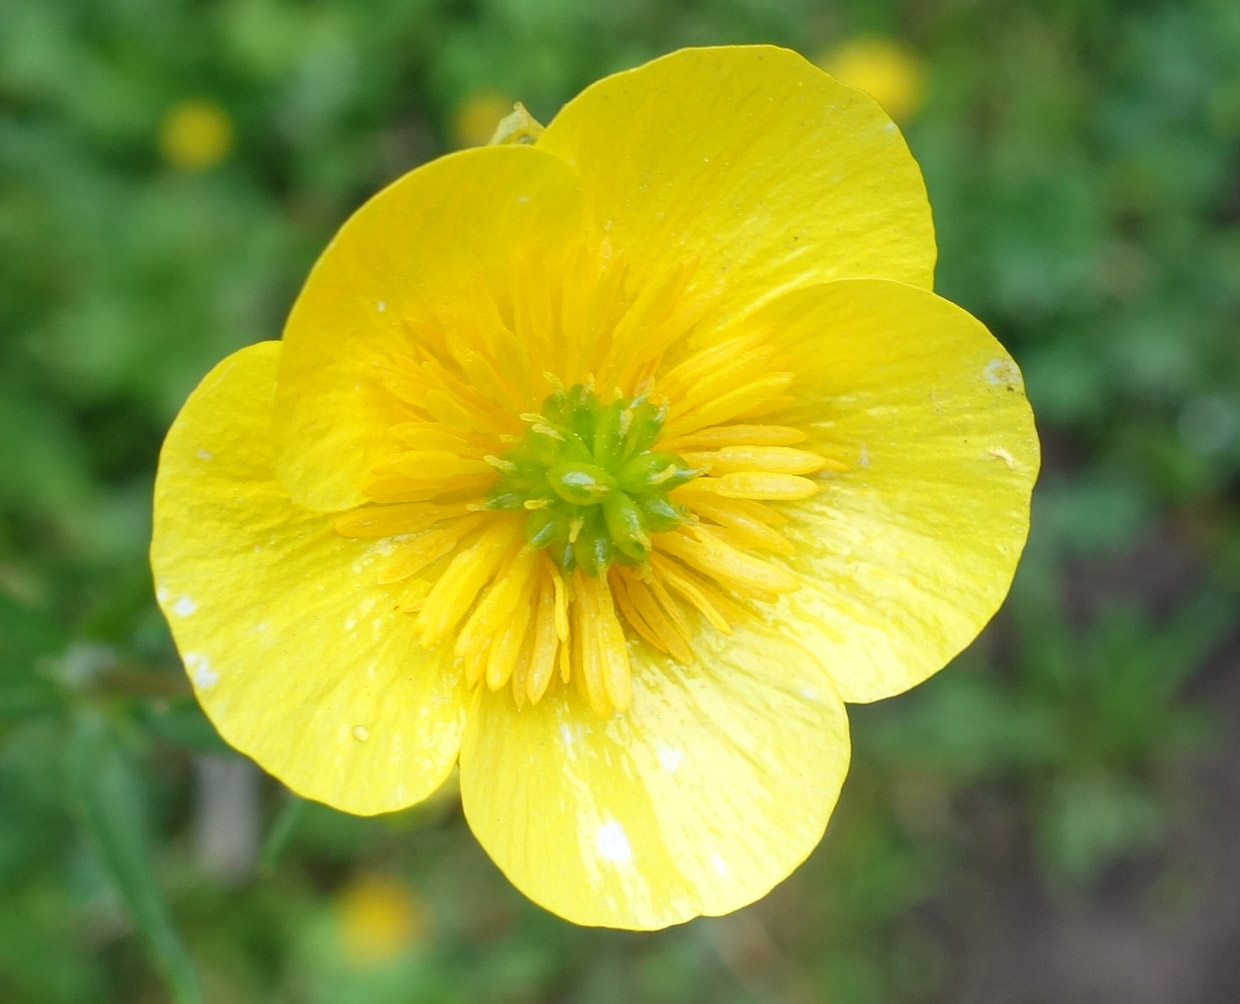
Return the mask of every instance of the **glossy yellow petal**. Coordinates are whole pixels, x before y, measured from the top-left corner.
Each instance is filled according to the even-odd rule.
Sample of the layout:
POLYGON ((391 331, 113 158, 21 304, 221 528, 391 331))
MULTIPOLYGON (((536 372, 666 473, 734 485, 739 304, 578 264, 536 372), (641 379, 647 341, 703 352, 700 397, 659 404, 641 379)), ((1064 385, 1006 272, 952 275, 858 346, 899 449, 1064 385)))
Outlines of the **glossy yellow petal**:
POLYGON ((844 460, 848 471, 820 475, 821 491, 782 510, 792 520, 780 530, 796 549, 788 561, 804 584, 771 613, 774 620, 817 651, 845 701, 871 701, 903 691, 933 674, 976 637, 1005 598, 1027 535, 1031 491, 1039 469, 1039 444, 1018 367, 981 323, 953 304, 919 288, 880 280, 839 281, 788 295, 765 310, 762 320, 774 325, 797 373, 796 409, 779 417, 812 433, 805 447, 844 460))
POLYGON ((536 144, 569 160, 583 175, 592 228, 626 253, 642 277, 664 276, 686 259, 697 259, 696 285, 723 284, 720 311, 743 314, 786 289, 845 277, 878 276, 931 287, 935 255, 932 221, 921 174, 896 126, 868 95, 840 83, 792 51, 769 46, 685 49, 597 82, 563 107, 536 144))
POLYGON ((578 924, 655 930, 700 915, 721 915, 754 901, 789 874, 819 842, 846 772, 849 757, 848 720, 815 654, 762 624, 740 625, 731 637, 708 631, 698 640, 700 661, 687 667, 640 643, 633 646, 633 699, 629 711, 603 720, 569 689, 519 711, 506 694, 484 694, 472 711, 460 755, 463 808, 474 834, 510 880, 536 903, 578 924))
POLYGON ((376 585, 385 542, 341 537, 333 531, 331 517, 296 507, 275 479, 269 436, 280 343, 266 342, 236 352, 211 371, 187 402, 165 440, 156 482, 152 558, 158 597, 202 706, 225 739, 300 794, 361 815, 402 808, 427 796, 447 777, 457 756, 466 698, 454 689, 444 659, 432 659, 418 645, 413 615, 393 610, 401 587, 376 585))
POLYGON ((295 304, 284 331, 285 350, 280 367, 275 426, 278 472, 296 502, 316 509, 341 510, 363 502, 360 481, 387 449, 381 433, 400 418, 381 386, 381 368, 389 352, 410 352, 409 317, 425 324, 482 295, 505 300, 511 295, 516 261, 563 247, 580 231, 581 194, 577 175, 563 160, 530 146, 510 145, 461 151, 423 165, 372 197, 347 222, 317 262, 295 304))

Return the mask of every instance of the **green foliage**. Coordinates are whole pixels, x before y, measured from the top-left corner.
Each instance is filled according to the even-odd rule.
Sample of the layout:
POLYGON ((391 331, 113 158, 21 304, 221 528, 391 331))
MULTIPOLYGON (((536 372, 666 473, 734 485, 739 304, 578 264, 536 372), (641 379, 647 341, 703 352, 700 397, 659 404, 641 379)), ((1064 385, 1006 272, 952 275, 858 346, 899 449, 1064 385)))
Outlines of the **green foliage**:
POLYGON ((112 885, 118 891, 165 979, 174 1004, 200 1004, 203 999, 193 964, 178 936, 154 871, 150 848, 141 817, 142 795, 134 766, 100 717, 87 711, 77 718, 67 746, 67 771, 70 794, 82 828, 112 885))
POLYGON ((52 0, 0 4, 0 598, 0 1000, 47 1004, 129 1001, 311 1002, 518 1001, 955 1001, 987 935, 984 919, 1022 881, 1051 899, 1086 895, 1138 863, 1154 876, 1148 901, 1193 907, 1181 839, 1227 719, 1218 667, 1237 657, 1233 614, 1240 589, 1240 202, 1240 8, 1228 0, 913 5, 853 0, 827 8, 802 0, 576 3, 565 0, 52 0), (542 122, 591 79, 682 45, 774 40, 812 55, 861 32, 898 37, 924 61, 928 101, 905 132, 926 173, 940 240, 939 290, 983 318, 1022 363, 1047 450, 1030 543, 1010 600, 994 627, 950 669, 900 700, 853 710, 858 748, 841 807, 819 852, 765 902, 736 916, 643 937, 569 927, 514 893, 470 838, 452 796, 392 817, 358 820, 291 797, 229 752, 193 702, 151 593, 146 563, 151 479, 163 431, 190 388, 217 359, 243 344, 276 336, 302 275, 336 226, 370 191, 454 144, 457 110, 480 94, 521 99, 542 122), (351 959, 342 936, 349 890, 359 874, 388 875, 408 936, 383 960, 351 959), (189 99, 213 102, 233 134, 218 164, 184 170, 160 143, 169 114, 189 99))

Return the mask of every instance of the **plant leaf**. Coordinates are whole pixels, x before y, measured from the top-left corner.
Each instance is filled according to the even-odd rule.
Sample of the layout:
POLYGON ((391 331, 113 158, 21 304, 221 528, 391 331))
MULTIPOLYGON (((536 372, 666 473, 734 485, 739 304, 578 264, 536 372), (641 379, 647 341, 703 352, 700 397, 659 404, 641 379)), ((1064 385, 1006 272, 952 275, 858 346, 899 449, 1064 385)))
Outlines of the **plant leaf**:
POLYGON ((90 711, 80 714, 74 724, 67 752, 70 786, 81 824, 106 874, 124 902, 168 988, 174 1004, 202 1004, 203 998, 197 974, 177 931, 154 872, 142 814, 142 800, 139 779, 129 759, 100 715, 90 711))

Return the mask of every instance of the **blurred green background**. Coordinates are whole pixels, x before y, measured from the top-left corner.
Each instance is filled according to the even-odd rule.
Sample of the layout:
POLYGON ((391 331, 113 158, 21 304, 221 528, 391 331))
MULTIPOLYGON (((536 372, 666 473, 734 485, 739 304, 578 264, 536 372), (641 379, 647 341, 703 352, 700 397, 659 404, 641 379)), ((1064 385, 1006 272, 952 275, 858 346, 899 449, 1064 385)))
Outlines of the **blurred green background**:
POLYGON ((0 11, 0 1001, 15 1004, 542 1002, 878 1002, 1224 1004, 1240 1000, 1240 637, 1235 615, 1240 586, 1240 5, 1231 0, 996 0, 839 0, 611 0, 6 0, 0 11), (146 559, 152 474, 162 434, 196 379, 233 348, 277 335, 302 276, 338 224, 376 187, 442 151, 483 140, 507 102, 519 97, 542 120, 593 78, 683 45, 755 41, 787 44, 873 90, 901 120, 926 175, 941 243, 938 290, 985 320, 1023 366, 1046 448, 1031 541, 1005 612, 953 666, 906 697, 853 711, 857 754, 838 812, 819 851, 768 899, 735 915, 646 936, 571 928, 511 890, 472 840, 451 794, 409 813, 363 821, 298 801, 221 745, 192 702, 152 594, 146 559))

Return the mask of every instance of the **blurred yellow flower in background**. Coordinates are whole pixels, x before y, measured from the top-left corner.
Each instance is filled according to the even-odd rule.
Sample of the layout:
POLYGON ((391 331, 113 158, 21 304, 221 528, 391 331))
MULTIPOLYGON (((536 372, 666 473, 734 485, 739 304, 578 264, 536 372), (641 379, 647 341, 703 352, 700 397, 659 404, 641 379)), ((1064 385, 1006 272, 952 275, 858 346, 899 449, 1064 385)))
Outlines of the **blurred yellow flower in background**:
POLYGON ((218 104, 208 100, 192 99, 179 102, 166 113, 159 130, 159 147, 165 159, 171 166, 184 171, 206 171, 222 162, 232 150, 234 135, 232 123, 226 111, 218 104))
POLYGON ((429 797, 459 762, 462 808, 479 841, 514 884, 546 908, 580 924, 649 929, 733 910, 763 896, 818 844, 849 766, 846 704, 890 697, 926 679, 971 641, 1003 600, 1024 543, 1039 447, 1017 365, 977 320, 931 292, 936 247, 923 181, 896 126, 868 99, 787 50, 757 46, 683 50, 591 85, 542 129, 518 111, 516 142, 460 152, 419 167, 372 198, 345 224, 312 270, 278 342, 262 342, 227 357, 199 385, 168 432, 157 475, 152 553, 158 595, 201 703, 223 737, 303 795, 360 815, 394 811, 429 797))
POLYGON ((451 127, 452 142, 457 149, 485 145, 490 141, 499 122, 513 110, 514 100, 496 89, 486 89, 475 93, 458 104, 452 114, 451 127))
POLYGON ((924 77, 921 61, 907 48, 893 40, 877 37, 859 37, 845 42, 825 52, 818 61, 818 65, 841 81, 864 91, 874 98, 893 120, 899 123, 907 122, 921 108, 924 98, 924 77))
POLYGON ((415 891, 399 877, 386 873, 365 871, 354 875, 336 896, 336 930, 341 953, 347 962, 360 966, 382 965, 401 957, 427 937, 428 927, 425 907, 415 891))

